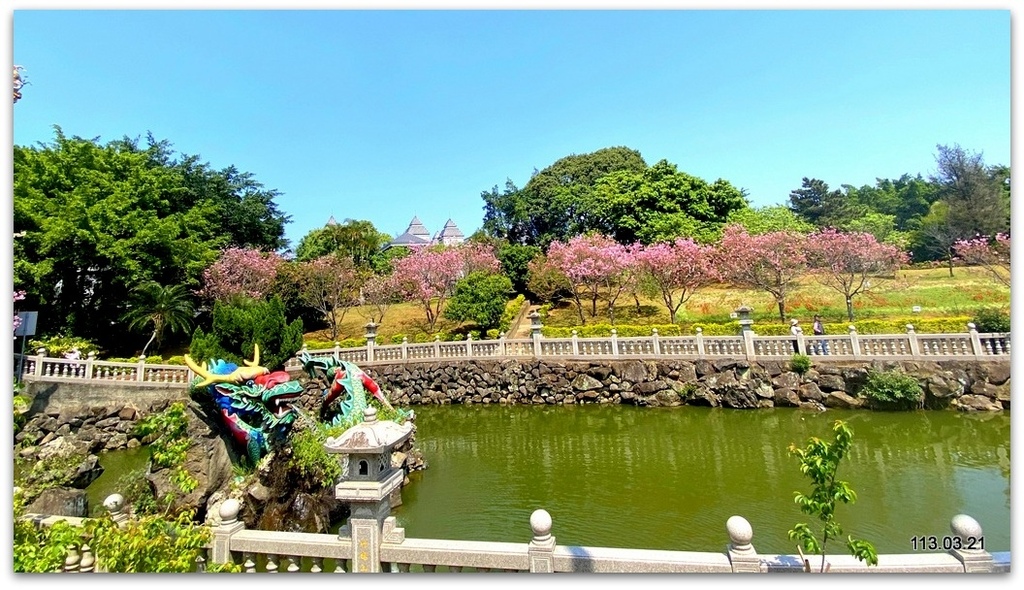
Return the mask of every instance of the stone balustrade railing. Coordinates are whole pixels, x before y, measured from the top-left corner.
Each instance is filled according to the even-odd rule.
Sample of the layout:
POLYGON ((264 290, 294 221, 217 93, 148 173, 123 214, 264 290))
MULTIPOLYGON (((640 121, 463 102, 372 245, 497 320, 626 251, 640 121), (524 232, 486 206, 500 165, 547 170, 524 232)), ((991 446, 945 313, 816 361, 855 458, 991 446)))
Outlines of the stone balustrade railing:
MULTIPOLYGON (((651 337, 618 337, 613 329, 610 337, 579 338, 574 334, 568 338, 545 338, 536 330, 530 339, 472 340, 449 342, 409 343, 405 338, 401 344, 377 345, 372 333, 363 347, 308 349, 304 344, 302 352, 314 357, 332 357, 362 365, 448 360, 512 357, 516 358, 533 357, 578 359, 671 358, 740 358, 750 360, 786 360, 799 353, 814 357, 816 361, 893 360, 1008 359, 1011 354, 1009 333, 978 333, 974 324, 967 324, 968 332, 956 334, 917 334, 909 323, 905 334, 861 335, 851 325, 848 334, 817 336, 758 336, 750 329, 737 336, 703 336, 699 327, 696 335, 663 337, 653 328, 651 337)), ((14 355, 15 368, 21 367, 21 379, 41 381, 79 380, 99 383, 125 381, 154 385, 187 384, 196 376, 186 365, 147 364, 142 356, 137 363, 121 363, 96 360, 93 354, 83 360, 47 357, 45 349, 39 349, 36 355, 14 355)), ((285 363, 285 369, 295 373, 302 368, 297 355, 285 363)))
MULTIPOLYGON (((359 548, 379 556, 382 571, 397 573, 413 572, 650 573, 788 573, 819 569, 820 556, 807 556, 807 565, 799 554, 759 554, 754 550, 752 526, 742 517, 733 515, 726 523, 728 538, 725 552, 698 552, 556 545, 551 518, 545 510, 536 510, 531 517, 532 539, 527 543, 421 539, 405 538, 404 529, 396 528, 394 516, 385 519, 378 548, 359 548)), ((351 572, 353 541, 342 531, 341 535, 249 530, 238 520, 239 502, 229 499, 220 506, 220 525, 210 526, 210 539, 195 568, 201 572, 210 564, 235 563, 245 572, 351 572)), ((1010 573, 1010 551, 990 553, 981 548, 967 548, 972 540, 984 537, 979 523, 968 515, 954 515, 950 523, 951 535, 937 539, 937 545, 946 551, 879 555, 877 566, 868 566, 849 555, 837 554, 826 556, 828 573, 1010 573)), ((86 546, 72 548, 64 566, 67 572, 103 571, 101 555, 97 562, 96 549, 86 546)), ((123 500, 116 493, 104 502, 115 522, 127 522, 123 500)), ((74 526, 83 524, 80 518, 31 514, 23 517, 43 527, 64 519, 74 526)))

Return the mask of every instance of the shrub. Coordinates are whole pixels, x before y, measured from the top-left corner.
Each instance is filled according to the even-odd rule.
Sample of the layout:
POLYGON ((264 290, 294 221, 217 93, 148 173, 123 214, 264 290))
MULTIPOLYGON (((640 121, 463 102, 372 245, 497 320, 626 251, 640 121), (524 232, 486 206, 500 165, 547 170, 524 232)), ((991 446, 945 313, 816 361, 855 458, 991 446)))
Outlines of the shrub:
POLYGON ((494 338, 496 338, 498 332, 507 332, 509 329, 513 320, 519 315, 525 302, 525 296, 520 294, 506 304, 504 311, 502 315, 497 329, 494 338))
POLYGON ((981 333, 1003 333, 1010 332, 1011 327, 1009 314, 1004 309, 994 308, 982 308, 977 310, 972 320, 975 325, 977 331, 981 333))
POLYGON ((60 335, 42 339, 32 339, 28 341, 28 348, 25 354, 34 354, 37 349, 41 348, 45 348, 49 357, 62 357, 73 348, 78 348, 83 358, 90 352, 98 352, 99 348, 93 343, 87 339, 71 336, 60 335))
POLYGON ((470 321, 485 329, 498 327, 506 311, 508 294, 512 291, 512 284, 509 278, 503 275, 477 271, 470 274, 456 283, 453 294, 443 313, 445 318, 459 322, 470 321))
POLYGON ((790 369, 801 375, 805 374, 810 368, 811 364, 811 360, 809 356, 801 354, 795 354, 791 357, 790 364, 790 369))
POLYGON ((318 480, 326 488, 330 488, 341 475, 341 467, 336 457, 326 452, 324 444, 328 436, 338 436, 344 431, 344 427, 328 427, 318 423, 294 433, 290 436, 291 457, 288 464, 300 472, 303 478, 318 480))
POLYGON ((922 407, 924 399, 924 390, 916 378, 901 371, 869 371, 864 385, 858 393, 879 407, 889 409, 913 409, 922 407))
POLYGON ((259 364, 273 370, 280 367, 298 352, 302 345, 303 327, 300 319, 287 323, 282 302, 276 295, 268 301, 238 298, 228 303, 217 301, 214 306, 212 328, 208 334, 198 327, 194 333, 190 347, 190 356, 198 362, 220 359, 240 365, 253 358, 254 344, 258 344, 260 349, 259 364))

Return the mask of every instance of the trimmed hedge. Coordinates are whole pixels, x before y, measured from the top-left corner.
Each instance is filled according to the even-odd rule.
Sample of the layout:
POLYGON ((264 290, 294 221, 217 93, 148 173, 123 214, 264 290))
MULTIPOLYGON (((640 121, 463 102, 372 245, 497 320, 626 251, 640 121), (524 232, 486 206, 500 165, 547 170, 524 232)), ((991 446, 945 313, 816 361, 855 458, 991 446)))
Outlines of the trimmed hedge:
MULTIPOLYGON (((614 327, 619 337, 651 336, 653 327, 657 329, 660 336, 696 335, 697 328, 701 328, 704 336, 735 336, 740 334, 740 325, 738 321, 721 323, 696 322, 682 325, 668 324, 636 325, 622 325, 596 324, 573 327, 542 327, 542 333, 545 337, 556 338, 569 338, 575 328, 578 337, 609 337, 614 327)), ((967 333, 967 323, 972 319, 966 316, 947 318, 910 318, 894 320, 863 320, 852 322, 859 334, 867 335, 884 334, 906 334, 906 324, 912 324, 918 334, 967 333)), ((781 336, 790 334, 790 327, 788 323, 784 324, 754 323, 753 328, 755 333, 760 336, 781 336)), ((851 323, 824 323, 826 335, 845 335, 849 333, 848 327, 851 323)), ((811 336, 809 322, 804 336, 811 336)))
POLYGON ((513 320, 517 317, 525 303, 525 296, 520 294, 507 303, 499 323, 499 328, 495 330, 495 334, 493 338, 497 338, 498 333, 508 331, 513 320))

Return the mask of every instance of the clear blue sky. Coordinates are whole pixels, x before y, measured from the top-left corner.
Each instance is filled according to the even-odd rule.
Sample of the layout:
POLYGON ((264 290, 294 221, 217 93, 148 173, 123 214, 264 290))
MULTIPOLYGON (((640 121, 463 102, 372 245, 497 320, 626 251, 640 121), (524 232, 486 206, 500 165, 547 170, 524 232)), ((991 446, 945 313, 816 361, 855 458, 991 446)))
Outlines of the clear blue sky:
POLYGON ((434 233, 451 217, 467 235, 480 227, 483 214, 482 192, 509 179, 523 187, 532 173, 567 155, 620 145, 639 150, 649 165, 663 158, 708 181, 722 178, 747 191, 754 206, 784 204, 804 176, 824 179, 830 186, 874 184, 875 179, 934 173, 936 144, 954 144, 983 153, 987 164, 1010 164, 1010 11, 544 11, 36 11, 21 3, 13 13, 13 62, 24 66, 29 83, 13 110, 13 142, 19 146, 52 141, 54 124, 70 135, 108 140, 151 133, 219 168, 234 165, 282 194, 275 202, 292 218, 285 232, 293 244, 330 217, 368 219, 387 234, 401 233, 415 214, 434 233))

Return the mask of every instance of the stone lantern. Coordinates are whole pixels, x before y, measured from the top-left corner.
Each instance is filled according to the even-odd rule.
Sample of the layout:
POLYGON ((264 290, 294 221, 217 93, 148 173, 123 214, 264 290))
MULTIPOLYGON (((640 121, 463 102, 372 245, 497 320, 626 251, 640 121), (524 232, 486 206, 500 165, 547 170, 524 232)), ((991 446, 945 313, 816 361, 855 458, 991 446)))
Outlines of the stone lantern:
POLYGON ((413 423, 399 424, 393 421, 377 421, 376 409, 371 406, 364 409, 364 421, 350 428, 336 438, 328 438, 323 445, 327 453, 341 455, 342 475, 335 487, 335 497, 350 507, 348 523, 339 530, 339 537, 350 537, 353 544, 352 572, 380 572, 379 548, 386 536, 400 543, 403 531, 395 527, 395 519, 390 516, 390 494, 401 486, 405 476, 404 470, 392 466, 391 456, 394 448, 412 437, 413 423))
POLYGON ((740 324, 742 332, 752 331, 752 327, 753 321, 751 317, 752 308, 746 305, 742 305, 735 310, 735 311, 739 318, 738 323, 740 324))
POLYGON ((364 326, 365 330, 366 330, 365 335, 367 341, 371 344, 376 344, 375 340, 377 335, 377 331, 378 325, 371 321, 364 326))

